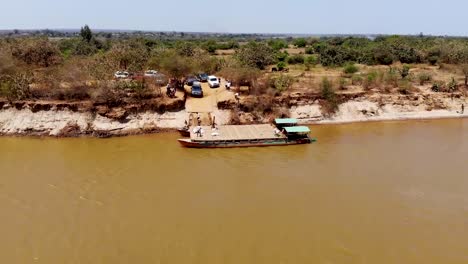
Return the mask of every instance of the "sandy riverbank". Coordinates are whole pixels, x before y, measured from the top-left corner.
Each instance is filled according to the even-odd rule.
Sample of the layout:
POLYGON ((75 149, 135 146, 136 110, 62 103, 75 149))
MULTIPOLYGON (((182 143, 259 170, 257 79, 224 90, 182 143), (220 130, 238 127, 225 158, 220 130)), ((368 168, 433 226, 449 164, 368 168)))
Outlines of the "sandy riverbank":
POLYGON ((334 115, 327 117, 323 117, 319 104, 294 107, 290 110, 291 116, 299 119, 302 124, 336 124, 362 122, 392 121, 405 120, 418 120, 433 119, 456 118, 468 118, 468 112, 461 113, 461 104, 467 105, 467 100, 461 99, 446 102, 446 109, 439 109, 427 110, 428 106, 423 103, 417 106, 411 105, 395 105, 387 104, 380 107, 377 102, 372 102, 367 100, 347 102, 339 106, 339 110, 334 115))
MULTIPOLYGON (((184 125, 184 121, 188 119, 189 113, 185 110, 160 114, 155 112, 148 111, 141 113, 128 115, 124 120, 116 120, 90 112, 76 112, 68 110, 50 110, 33 112, 29 109, 22 109, 11 108, 0 110, 0 135, 49 136, 61 137, 70 136, 95 136, 102 137, 152 133, 169 130, 174 130, 184 125)), ((460 108, 461 103, 468 105, 467 99, 460 99, 448 100, 444 103, 445 109, 439 109, 427 110, 429 106, 423 103, 415 104, 386 104, 382 105, 366 99, 349 101, 340 105, 338 111, 330 117, 323 116, 320 104, 310 104, 292 107, 289 111, 291 117, 298 118, 301 124, 333 124, 359 122, 426 119, 455 118, 468 118, 468 111, 461 115, 460 108)), ((221 125, 230 123, 231 110, 221 110, 215 109, 212 114, 216 117, 217 123, 221 125)))

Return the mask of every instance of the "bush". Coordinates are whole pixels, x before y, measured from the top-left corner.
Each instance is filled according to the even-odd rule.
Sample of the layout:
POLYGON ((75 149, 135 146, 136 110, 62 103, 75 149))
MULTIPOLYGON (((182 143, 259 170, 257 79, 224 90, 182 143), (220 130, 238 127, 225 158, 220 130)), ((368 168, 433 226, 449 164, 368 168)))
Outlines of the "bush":
POLYGON ((429 58, 428 56, 428 61, 430 64, 431 65, 436 65, 439 59, 439 57, 437 56, 430 56, 429 58))
POLYGON ((354 75, 351 80, 352 81, 352 85, 362 85, 363 83, 363 79, 362 77, 358 75, 354 75))
POLYGON ((443 83, 439 81, 440 82, 437 82, 433 83, 433 84, 431 88, 432 91, 437 92, 443 92, 444 90, 444 85, 443 83))
POLYGON ((432 76, 428 73, 420 73, 418 76, 419 83, 420 85, 424 85, 426 83, 431 81, 432 80, 432 76))
POLYGON ((346 90, 347 88, 346 86, 347 82, 345 78, 340 78, 339 81, 339 89, 342 90, 346 90))
POLYGON ((335 113, 338 108, 339 105, 337 97, 335 91, 334 91, 332 82, 327 78, 323 78, 322 80, 321 87, 321 95, 324 100, 325 100, 321 105, 325 115, 329 115, 333 113, 335 113))
POLYGON ((301 48, 306 47, 307 43, 307 41, 303 38, 298 38, 294 40, 293 44, 297 47, 301 48))
POLYGON ((305 59, 303 55, 297 54, 298 55, 294 55, 288 58, 287 62, 290 64, 304 64, 305 59))
POLYGON ((457 83, 454 77, 452 77, 450 82, 447 85, 448 92, 455 92, 457 89, 457 83))
POLYGON ((336 95, 334 91, 332 82, 327 78, 323 78, 322 80, 321 87, 321 94, 324 99, 328 101, 334 99, 334 98, 336 95))
POLYGON ((281 61, 281 63, 280 61, 277 65, 277 69, 280 71, 284 70, 286 67, 287 66, 286 63, 281 61))
POLYGON ((353 74, 359 71, 358 67, 354 64, 353 63, 349 63, 345 65, 343 71, 345 72, 343 73, 349 74, 353 74))
POLYGON ((404 65, 402 68, 402 69, 399 70, 400 72, 401 77, 404 79, 409 75, 410 67, 408 65, 404 65))
POLYGON ((406 80, 401 80, 398 84, 398 91, 402 94, 406 94, 404 95, 410 94, 413 88, 410 81, 406 80))
POLYGON ((385 74, 384 78, 384 82, 388 85, 392 86, 393 87, 398 87, 398 74, 394 68, 390 68, 386 74, 385 74))
POLYGON ((312 47, 307 47, 305 51, 305 54, 310 54, 308 55, 313 54, 314 54, 314 48, 312 47))
POLYGON ((382 65, 391 65, 393 62, 393 54, 386 48, 382 46, 380 47, 375 49, 374 52, 374 58, 376 62, 382 65))
POLYGON ((371 71, 373 72, 368 73, 365 79, 364 80, 363 85, 364 89, 368 90, 369 89, 373 88, 376 85, 377 81, 378 73, 375 71, 371 71))
POLYGON ((283 62, 285 62, 288 57, 288 53, 285 51, 283 52, 278 52, 276 56, 278 61, 283 62))
POLYGON ((290 76, 285 74, 282 74, 277 77, 272 79, 270 83, 271 87, 275 89, 276 91, 281 93, 282 92, 290 88, 293 83, 294 79, 290 76))

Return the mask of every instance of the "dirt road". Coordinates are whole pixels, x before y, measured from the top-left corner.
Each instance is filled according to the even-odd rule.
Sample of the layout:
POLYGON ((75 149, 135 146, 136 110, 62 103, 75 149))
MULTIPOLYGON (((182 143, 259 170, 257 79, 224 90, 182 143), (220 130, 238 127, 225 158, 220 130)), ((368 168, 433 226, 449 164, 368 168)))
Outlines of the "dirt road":
POLYGON ((185 86, 186 91, 189 95, 187 98, 185 107, 187 112, 192 115, 192 119, 195 120, 196 118, 196 113, 200 113, 200 117, 203 125, 208 125, 211 123, 210 118, 210 113, 217 111, 217 105, 218 101, 223 100, 234 99, 234 92, 226 90, 224 80, 218 88, 210 88, 208 83, 202 83, 202 87, 204 95, 204 98, 195 98, 190 96, 191 86, 185 86))

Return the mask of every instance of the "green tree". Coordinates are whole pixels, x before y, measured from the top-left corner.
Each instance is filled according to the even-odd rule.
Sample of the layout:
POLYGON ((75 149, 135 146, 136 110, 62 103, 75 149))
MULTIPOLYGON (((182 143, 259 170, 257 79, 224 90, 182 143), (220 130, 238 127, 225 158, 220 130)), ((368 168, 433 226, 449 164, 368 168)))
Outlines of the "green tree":
POLYGON ((389 49, 388 49, 384 44, 379 46, 374 49, 374 58, 376 62, 382 65, 390 65, 392 64, 394 59, 393 56, 393 55, 389 49))
POLYGON ((274 50, 278 51, 282 49, 287 48, 288 46, 287 42, 283 39, 272 39, 268 41, 268 45, 274 49, 274 50))
POLYGON ((194 71, 194 64, 192 60, 182 56, 172 50, 168 50, 161 54, 158 59, 160 62, 160 70, 171 78, 181 80, 186 76, 194 71))
POLYGON ((306 47, 307 43, 306 39, 302 38, 298 38, 294 40, 293 44, 297 47, 301 48, 306 47))
POLYGON ((82 39, 82 40, 87 42, 90 43, 93 38, 93 34, 91 30, 88 25, 83 26, 80 31, 80 35, 82 39))
POLYGON ((275 61, 274 52, 272 48, 266 44, 262 42, 250 42, 247 44, 242 46, 237 50, 235 55, 238 60, 242 64, 246 66, 253 67, 263 70, 267 66, 273 64, 275 61))

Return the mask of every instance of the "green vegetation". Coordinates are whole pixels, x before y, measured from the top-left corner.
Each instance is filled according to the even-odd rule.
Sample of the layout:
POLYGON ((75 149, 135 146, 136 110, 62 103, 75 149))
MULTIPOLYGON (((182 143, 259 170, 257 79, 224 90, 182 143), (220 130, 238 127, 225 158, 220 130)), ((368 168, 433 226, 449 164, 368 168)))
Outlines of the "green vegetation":
POLYGON ((353 74, 359 71, 358 67, 353 63, 349 63, 345 65, 343 70, 345 74, 353 74))
POLYGON ((432 80, 432 76, 428 73, 420 73, 418 76, 418 78, 420 85, 423 85, 431 81, 432 80))
POLYGON ((333 87, 333 83, 327 78, 323 78, 321 84, 321 95, 324 100, 322 103, 322 107, 326 115, 330 115, 334 113, 338 110, 339 104, 338 99, 333 87))
POLYGON ((172 32, 148 33, 142 32, 124 33, 94 32, 86 24, 76 33, 63 33, 52 31, 40 31, 29 37, 19 36, 20 31, 10 35, 0 36, 0 78, 1 96, 12 100, 35 99, 60 99, 105 98, 107 92, 110 101, 126 95, 122 89, 135 94, 135 98, 142 99, 150 97, 150 85, 139 79, 124 89, 106 83, 113 80, 115 71, 127 71, 141 77, 143 71, 153 69, 164 74, 164 82, 168 79, 180 85, 185 77, 203 72, 217 74, 232 81, 234 87, 247 86, 258 94, 274 91, 281 92, 290 89, 295 81, 306 89, 308 85, 315 87, 314 92, 322 92, 326 101, 336 102, 329 95, 334 83, 339 90, 361 85, 366 90, 389 90, 398 88, 403 93, 413 90, 412 85, 434 83, 433 91, 450 92, 458 89, 457 78, 463 73, 465 86, 468 86, 468 38, 409 36, 383 36, 373 39, 354 37, 293 38, 288 37, 238 34, 234 35, 202 35, 172 32), (343 71, 331 80, 323 80, 321 84, 312 80, 317 71, 343 71), (282 71, 281 75, 271 73, 275 78, 265 75, 273 70, 282 71), (421 73, 417 64, 425 64, 426 69, 421 73), (446 76, 459 75, 450 81, 446 76), (438 67, 447 74, 439 74, 438 67), (378 65, 390 65, 385 68, 378 65), (274 79, 267 83, 268 78, 274 79))

